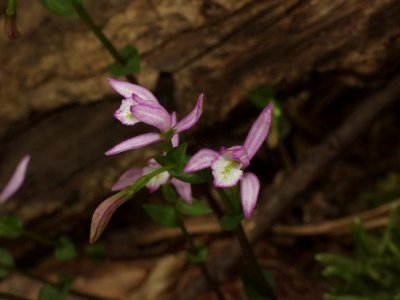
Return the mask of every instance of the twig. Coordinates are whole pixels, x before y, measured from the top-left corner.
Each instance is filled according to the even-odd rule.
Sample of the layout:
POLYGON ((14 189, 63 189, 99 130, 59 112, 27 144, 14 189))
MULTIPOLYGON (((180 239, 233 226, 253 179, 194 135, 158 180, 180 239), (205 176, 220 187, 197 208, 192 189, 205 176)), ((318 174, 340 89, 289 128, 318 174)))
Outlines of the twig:
MULTIPOLYGON (((260 198, 269 200, 261 204, 254 214, 250 225, 249 236, 252 242, 260 238, 270 229, 272 225, 290 206, 294 204, 296 197, 314 182, 331 161, 344 151, 349 144, 364 131, 381 112, 395 102, 400 96, 400 75, 396 75, 383 90, 369 97, 355 109, 353 114, 348 117, 338 129, 337 129, 320 144, 312 149, 307 157, 301 162, 297 166, 282 183, 279 187, 268 189, 263 189, 260 198)), ((222 281, 227 280, 233 267, 239 262, 240 256, 240 249, 237 243, 233 241, 214 258, 209 264, 209 269, 215 279, 222 281)), ((179 299, 195 299, 198 294, 207 288, 206 282, 202 279, 197 277, 188 283, 187 287, 179 292, 179 299)))

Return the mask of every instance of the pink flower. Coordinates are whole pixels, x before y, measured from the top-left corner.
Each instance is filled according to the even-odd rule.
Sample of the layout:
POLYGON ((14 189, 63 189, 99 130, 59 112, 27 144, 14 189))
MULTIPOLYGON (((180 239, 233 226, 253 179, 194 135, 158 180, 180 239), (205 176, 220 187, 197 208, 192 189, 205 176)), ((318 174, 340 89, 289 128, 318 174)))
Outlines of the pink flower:
POLYGON ((5 203, 8 199, 14 195, 21 186, 24 180, 26 173, 27 168, 30 158, 29 154, 23 158, 19 163, 12 176, 7 184, 0 194, 0 204, 1 204, 5 203))
POLYGON ((184 118, 177 123, 175 113, 169 114, 159 103, 152 93, 144 88, 130 83, 110 79, 110 83, 116 91, 125 97, 120 107, 115 114, 116 118, 126 125, 132 125, 141 122, 151 125, 159 129, 161 131, 142 134, 121 142, 106 152, 105 155, 114 155, 129 150, 137 149, 163 140, 177 139, 177 134, 193 127, 198 121, 202 112, 203 98, 203 94, 199 94, 197 103, 193 110, 184 118))
MULTIPOLYGON (((146 185, 151 193, 156 191, 160 186, 165 184, 169 182, 173 185, 181 198, 190 204, 192 201, 192 197, 191 186, 190 184, 171 177, 167 171, 165 171, 152 178, 146 185)), ((118 191, 123 189, 134 183, 139 178, 152 172, 161 167, 154 159, 148 160, 147 167, 141 168, 133 168, 129 169, 124 173, 120 177, 117 181, 112 187, 112 191, 118 191)))
POLYGON ((253 211, 257 201, 260 187, 260 182, 256 175, 250 172, 244 172, 244 169, 249 165, 251 160, 262 145, 268 134, 272 119, 272 106, 270 103, 261 113, 252 126, 243 145, 235 146, 227 148, 223 147, 219 152, 209 149, 202 149, 195 154, 189 161, 185 167, 184 172, 193 172, 210 167, 214 178, 214 186, 220 188, 234 187, 240 180, 242 206, 245 217, 249 219, 253 211))

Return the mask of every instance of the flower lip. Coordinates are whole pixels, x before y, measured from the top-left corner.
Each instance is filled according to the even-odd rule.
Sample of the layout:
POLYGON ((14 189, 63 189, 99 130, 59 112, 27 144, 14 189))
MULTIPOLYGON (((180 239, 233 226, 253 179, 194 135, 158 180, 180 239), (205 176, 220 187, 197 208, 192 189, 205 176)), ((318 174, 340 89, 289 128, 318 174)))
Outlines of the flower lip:
POLYGON ((214 178, 214 186, 223 188, 228 187, 232 187, 236 185, 241 179, 243 175, 243 169, 242 171, 243 165, 239 161, 232 159, 231 153, 227 152, 223 154, 220 154, 211 164, 212 173, 214 178))

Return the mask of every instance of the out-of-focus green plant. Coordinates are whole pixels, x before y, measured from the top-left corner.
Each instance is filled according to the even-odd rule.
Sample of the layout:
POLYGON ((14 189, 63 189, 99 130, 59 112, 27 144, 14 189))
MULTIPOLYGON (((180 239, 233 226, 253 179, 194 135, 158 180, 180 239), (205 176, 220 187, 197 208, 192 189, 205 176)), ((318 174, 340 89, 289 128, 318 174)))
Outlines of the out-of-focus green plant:
POLYGON ((377 236, 367 233, 359 219, 355 221, 352 227, 352 234, 356 252, 353 257, 347 257, 339 255, 329 254, 317 254, 316 259, 326 265, 323 274, 328 280, 329 284, 328 288, 328 292, 325 296, 325 300, 393 300, 400 299, 400 227, 397 207, 393 207, 389 217, 388 223, 380 236, 377 236))
POLYGON ((370 190, 366 192, 360 194, 359 199, 367 208, 374 207, 378 206, 378 205, 386 203, 395 199, 400 198, 400 173, 389 173, 389 174, 377 182, 375 186, 370 190))

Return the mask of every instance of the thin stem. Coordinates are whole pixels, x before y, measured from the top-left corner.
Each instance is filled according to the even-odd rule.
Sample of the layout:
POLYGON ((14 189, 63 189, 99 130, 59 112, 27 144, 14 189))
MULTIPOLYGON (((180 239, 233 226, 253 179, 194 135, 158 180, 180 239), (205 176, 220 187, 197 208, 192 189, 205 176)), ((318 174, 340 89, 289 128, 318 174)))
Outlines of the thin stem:
MULTIPOLYGON (((274 292, 266 280, 264 276, 261 268, 253 251, 250 243, 248 239, 241 223, 233 230, 233 231, 242 249, 243 254, 249 267, 251 274, 256 282, 258 286, 268 298, 272 300, 276 298, 274 292)), ((221 189, 217 189, 218 193, 222 198, 228 211, 234 211, 234 208, 229 198, 225 191, 221 189)))
MULTIPOLYGON (((207 265, 203 262, 199 262, 201 263, 198 263, 203 274, 206 279, 211 287, 213 289, 219 300, 225 300, 225 298, 223 294, 220 290, 217 284, 216 284, 208 270, 207 265)), ((188 245, 189 245, 190 251, 196 252, 198 249, 190 235, 181 217, 180 222, 180 228, 182 233, 185 238, 188 245)))
POLYGON ((8 0, 6 11, 6 14, 9 16, 11 16, 15 14, 16 12, 16 0, 8 0))
POLYGON ((29 298, 27 298, 11 294, 3 292, 0 292, 0 299, 9 300, 32 300, 29 298))
MULTIPOLYGON (((117 63, 123 65, 127 64, 125 60, 114 46, 111 41, 107 38, 100 28, 94 21, 83 6, 79 1, 72 0, 71 2, 80 18, 90 29, 96 36, 102 44, 111 55, 117 63)), ((134 76, 130 75, 126 75, 126 77, 129 81, 133 83, 138 83, 134 76)))

